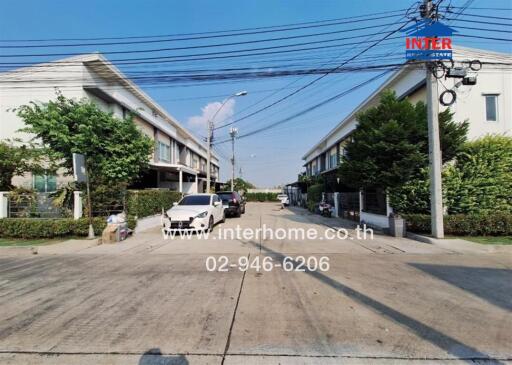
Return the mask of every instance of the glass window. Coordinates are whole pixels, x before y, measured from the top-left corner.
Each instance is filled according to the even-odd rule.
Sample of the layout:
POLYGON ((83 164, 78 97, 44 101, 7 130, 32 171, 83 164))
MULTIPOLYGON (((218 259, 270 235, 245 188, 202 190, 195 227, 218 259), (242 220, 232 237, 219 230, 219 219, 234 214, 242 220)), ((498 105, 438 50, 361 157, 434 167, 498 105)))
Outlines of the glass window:
POLYGON ((159 160, 166 162, 170 162, 170 146, 166 144, 159 141, 158 144, 159 148, 159 160))
POLYGON ((337 166, 338 162, 337 154, 337 150, 336 147, 332 147, 334 148, 331 148, 329 156, 329 168, 333 168, 337 166))
POLYGON ((33 180, 33 188, 38 192, 53 192, 57 190, 57 188, 56 175, 34 175, 33 180))
POLYGON ((210 203, 210 196, 208 195, 188 195, 190 196, 186 196, 180 201, 179 205, 209 205, 210 203))
POLYGON ((497 99, 498 95, 485 95, 486 115, 486 120, 489 121, 497 121, 497 99))

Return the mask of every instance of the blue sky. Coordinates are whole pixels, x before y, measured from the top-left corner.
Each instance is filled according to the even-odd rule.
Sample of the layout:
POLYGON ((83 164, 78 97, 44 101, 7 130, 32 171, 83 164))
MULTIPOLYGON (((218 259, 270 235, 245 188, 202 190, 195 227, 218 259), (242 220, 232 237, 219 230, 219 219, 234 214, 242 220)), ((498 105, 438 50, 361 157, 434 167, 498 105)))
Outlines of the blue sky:
MULTIPOLYGON (((95 0, 81 1, 3 0, 0 16, 0 40, 23 39, 82 38, 181 34, 278 25, 357 16, 378 12, 408 8, 414 2, 401 0, 390 2, 376 1, 310 1, 300 0, 278 1, 274 0, 232 1, 104 1, 95 0)), ((238 140, 236 144, 238 162, 237 173, 242 169, 243 177, 261 187, 269 187, 294 181, 302 168, 301 157, 310 147, 331 129, 380 83, 381 79, 306 115, 259 134, 238 140)), ((156 87, 140 86, 184 125, 200 136, 206 134, 204 122, 226 96, 244 89, 250 94, 229 103, 217 119, 218 125, 243 116, 284 96, 317 77, 309 75, 298 77, 285 77, 269 80, 242 80, 236 82, 179 86, 166 84, 156 87)), ((360 72, 347 74, 329 75, 317 83, 276 106, 237 124, 241 134, 289 116, 371 77, 376 73, 360 72)), ((312 67, 328 60, 345 59, 355 54, 357 46, 285 55, 171 64, 156 64, 141 66, 119 66, 124 72, 208 68, 239 67, 260 68, 266 65, 270 68, 285 63, 300 63, 312 67)), ((169 46, 170 45, 137 45, 105 46, 18 50, 0 50, 0 54, 142 50, 169 46)), ((511 8, 510 0, 475 0, 466 12, 511 17, 511 11, 471 9, 480 7, 511 8)), ((510 43, 461 39, 453 43, 510 53, 510 43)), ((353 61, 354 65, 377 60, 379 54, 393 52, 398 57, 403 55, 403 48, 395 43, 368 54, 376 56, 362 61, 353 61)), ((57 56, 9 58, 11 62, 33 62, 64 58, 57 56)), ((226 38, 201 41, 180 42, 179 46, 202 45, 226 42, 226 38)), ((277 35, 265 34, 251 36, 229 37, 229 42, 260 39, 277 35)), ((227 179, 231 170, 227 161, 223 160, 221 167, 221 178, 227 179)), ((383 35, 387 24, 394 18, 364 23, 382 25, 383 35)), ((230 144, 217 146, 223 156, 229 155, 230 144)), ((220 140, 227 136, 228 128, 217 130, 216 137, 220 140)), ((159 53, 157 55, 203 52, 205 50, 159 53)), ((111 58, 141 57, 141 55, 122 55, 106 55, 111 58)), ((321 31, 308 29, 293 32, 298 35, 321 31)), ((452 5, 461 6, 467 1, 452 0, 452 5)), ((350 35, 369 34, 367 29, 350 35)), ((509 36, 501 33, 491 35, 502 37, 509 36)), ((376 40, 380 36, 370 36, 369 40, 376 40)), ((338 29, 349 29, 345 25, 338 29)))

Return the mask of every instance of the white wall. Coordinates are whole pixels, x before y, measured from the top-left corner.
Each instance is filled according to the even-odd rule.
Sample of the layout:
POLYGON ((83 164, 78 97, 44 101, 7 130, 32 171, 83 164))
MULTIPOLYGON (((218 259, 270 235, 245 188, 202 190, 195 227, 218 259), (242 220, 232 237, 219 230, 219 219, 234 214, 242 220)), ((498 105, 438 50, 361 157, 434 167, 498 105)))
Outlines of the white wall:
MULTIPOLYGON (((484 65, 482 69, 476 73, 477 79, 477 86, 462 86, 457 89, 457 101, 450 108, 454 114, 454 120, 461 122, 465 120, 469 121, 468 139, 476 139, 487 134, 505 134, 512 135, 512 71, 501 69, 491 65, 484 65), (498 101, 498 122, 487 122, 485 112, 485 99, 482 94, 499 94, 498 101)), ((358 125, 355 116, 351 115, 335 127, 319 144, 316 148, 304 157, 306 163, 332 147, 335 143, 348 135, 358 125)), ((392 88, 398 96, 403 95, 425 78, 425 71, 421 69, 414 69, 398 74, 385 88, 392 88)), ((455 61, 478 59, 484 62, 511 62, 512 57, 483 51, 478 53, 474 50, 459 49, 453 52, 455 61)), ((361 109, 364 110, 377 104, 379 100, 379 93, 365 101, 361 109)), ((426 102, 426 89, 424 85, 422 89, 416 93, 411 101, 415 102, 421 99, 426 102)), ((450 88, 459 80, 453 79, 442 80, 442 82, 446 87, 450 88)), ((445 88, 439 83, 439 95, 445 88)), ((440 111, 447 108, 440 106, 440 111)))

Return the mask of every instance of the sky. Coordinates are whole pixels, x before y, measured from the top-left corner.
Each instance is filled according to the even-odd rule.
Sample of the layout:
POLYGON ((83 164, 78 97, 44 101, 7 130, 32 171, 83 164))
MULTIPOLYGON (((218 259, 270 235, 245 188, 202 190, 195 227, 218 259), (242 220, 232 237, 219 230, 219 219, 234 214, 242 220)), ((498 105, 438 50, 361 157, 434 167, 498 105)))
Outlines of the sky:
MULTIPOLYGON (((178 35, 281 25, 345 18, 409 8, 414 2, 409 0, 381 1, 302 0, 186 1, 147 0, 143 1, 93 0, 83 1, 3 0, 0 15, 0 41, 36 39, 124 37, 164 35, 183 37, 178 35)), ((17 55, 80 52, 118 52, 201 45, 205 48, 129 54, 104 54, 110 60, 154 56, 163 56, 255 48, 284 44, 280 41, 218 47, 211 45, 229 42, 253 41, 264 38, 294 35, 299 36, 339 29, 370 25, 380 25, 378 29, 354 31, 345 34, 352 36, 373 34, 351 45, 308 51, 246 57, 134 65, 117 65, 128 76, 140 73, 205 69, 214 70, 230 68, 271 72, 284 67, 320 67, 326 63, 334 67, 394 28, 402 13, 396 12, 396 17, 334 27, 304 29, 291 32, 281 32, 152 44, 96 45, 66 48, 0 49, 0 56, 17 55)), ((262 132, 236 140, 236 173, 259 187, 271 187, 296 181, 298 175, 303 169, 302 156, 329 131, 334 127, 383 81, 384 77, 315 110, 262 132)), ((243 90, 248 92, 246 96, 230 99, 215 118, 215 126, 221 126, 264 107, 297 90, 322 75, 302 75, 275 78, 245 79, 226 82, 192 82, 152 84, 139 84, 142 88, 182 124, 200 138, 206 135, 206 122, 218 109, 227 96, 243 90)), ((274 106, 234 124, 240 135, 284 119, 375 76, 377 72, 353 72, 328 75, 310 86, 274 106)), ((512 10, 499 10, 512 7, 510 0, 473 0, 466 13, 512 18, 512 10)), ((360 56, 346 65, 379 62, 379 55, 393 55, 398 61, 404 54, 404 46, 398 40, 360 56)), ((454 44, 511 53, 510 42, 458 38, 454 44)), ((219 143, 214 147, 221 158, 221 180, 228 180, 231 170, 229 160, 232 146, 228 143, 219 143)), ((30 56, 1 58, 10 62, 39 62, 64 58, 56 56, 30 56)), ((299 43, 330 38, 318 35, 287 40, 286 43, 299 43)), ((228 137, 229 127, 215 129, 215 142, 221 142, 228 137)), ((485 33, 497 37, 510 37, 510 33, 485 33)), ((451 0, 452 5, 463 6, 467 0, 451 0)), ((15 45, 32 43, 11 41, 3 44, 15 45)), ((48 41, 49 44, 63 44, 67 42, 48 41)), ((500 25, 481 25, 500 29, 500 25)), ((68 41, 76 44, 84 41, 68 41)), ((477 31, 466 31, 476 35, 477 31)), ((468 22, 459 24, 468 26, 468 22)))

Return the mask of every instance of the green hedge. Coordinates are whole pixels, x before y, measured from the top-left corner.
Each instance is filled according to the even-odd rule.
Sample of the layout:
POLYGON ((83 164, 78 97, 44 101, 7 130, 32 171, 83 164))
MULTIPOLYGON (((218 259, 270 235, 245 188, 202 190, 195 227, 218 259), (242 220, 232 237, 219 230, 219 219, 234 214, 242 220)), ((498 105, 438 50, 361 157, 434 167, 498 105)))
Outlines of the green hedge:
MULTIPOLYGON (((34 238, 49 238, 69 236, 87 236, 89 224, 88 218, 81 218, 77 220, 69 218, 44 219, 24 218, 5 218, 0 220, 0 237, 21 238, 29 239, 34 238)), ((106 218, 100 217, 93 217, 93 226, 96 235, 100 236, 107 223, 106 218)), ((135 228, 136 222, 133 216, 128 216, 128 225, 131 229, 135 228)))
POLYGON ((324 190, 324 184, 316 184, 308 187, 307 192, 307 206, 309 211, 314 212, 316 211, 318 204, 322 199, 322 194, 324 190))
MULTIPOLYGON (((496 212, 487 214, 462 214, 448 215, 444 217, 444 229, 445 233, 450 235, 487 236, 499 236, 512 235, 512 213, 496 212)), ((421 233, 431 233, 430 215, 418 214, 408 214, 403 216, 406 221, 407 229, 412 232, 421 233)))
POLYGON ((172 207, 172 204, 180 200, 183 194, 174 191, 153 189, 155 190, 129 190, 127 193, 126 205, 128 214, 136 216, 139 218, 145 217, 161 213, 162 208, 166 210, 172 207))
POLYGON ((261 192, 257 193, 248 193, 244 194, 244 198, 245 197, 247 201, 256 202, 275 202, 278 200, 277 197, 278 193, 268 193, 261 192))

